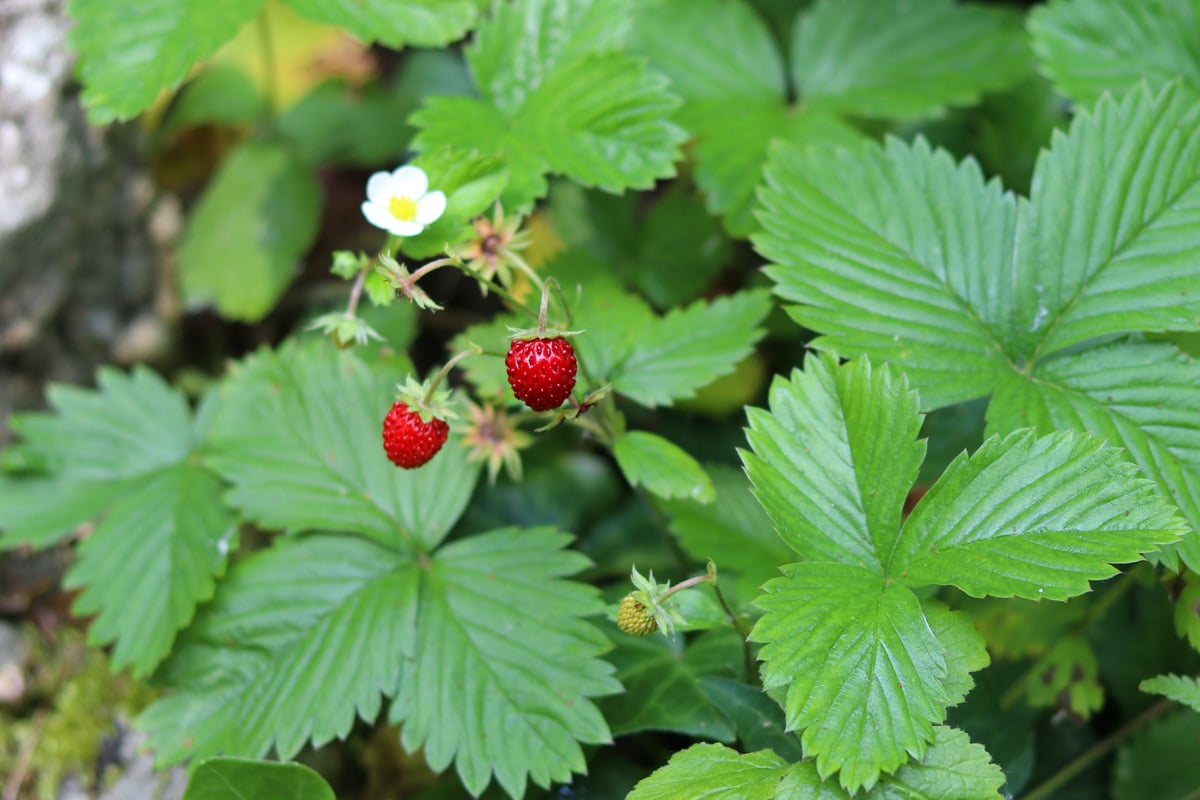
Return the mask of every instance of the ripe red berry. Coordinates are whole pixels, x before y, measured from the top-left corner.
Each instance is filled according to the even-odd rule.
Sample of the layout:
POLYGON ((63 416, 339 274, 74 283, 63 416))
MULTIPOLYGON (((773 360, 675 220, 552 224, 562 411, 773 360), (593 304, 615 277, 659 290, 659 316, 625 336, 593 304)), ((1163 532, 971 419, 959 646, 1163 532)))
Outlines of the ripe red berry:
POLYGON ((396 401, 383 421, 383 441, 384 449, 390 461, 400 468, 412 469, 424 465, 440 450, 447 440, 449 427, 444 420, 434 417, 427 422, 423 421, 418 413, 412 410, 403 401, 396 401))
POLYGON ((558 408, 570 395, 576 380, 577 362, 572 345, 567 339, 560 337, 551 338, 517 339, 512 341, 506 359, 508 381, 516 397, 536 412, 558 408))

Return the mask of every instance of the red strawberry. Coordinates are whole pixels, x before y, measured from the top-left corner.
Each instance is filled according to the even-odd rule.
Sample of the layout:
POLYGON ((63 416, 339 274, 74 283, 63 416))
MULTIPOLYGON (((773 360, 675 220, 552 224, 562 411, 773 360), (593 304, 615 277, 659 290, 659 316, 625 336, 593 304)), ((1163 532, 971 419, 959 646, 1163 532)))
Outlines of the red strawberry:
POLYGON ((545 411, 559 407, 570 395, 576 380, 577 362, 572 345, 563 337, 516 339, 512 341, 506 359, 508 381, 516 397, 535 411, 545 411))
POLYGON ((383 446, 389 460, 397 466, 408 469, 420 467, 432 459, 447 441, 449 427, 443 419, 433 417, 426 423, 419 414, 402 401, 396 401, 383 421, 383 446))

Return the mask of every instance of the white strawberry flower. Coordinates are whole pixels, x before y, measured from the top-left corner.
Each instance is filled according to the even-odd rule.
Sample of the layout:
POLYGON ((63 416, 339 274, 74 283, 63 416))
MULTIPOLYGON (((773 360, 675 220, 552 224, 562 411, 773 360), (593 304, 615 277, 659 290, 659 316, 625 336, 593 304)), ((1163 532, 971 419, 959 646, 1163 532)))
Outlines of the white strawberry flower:
POLYGON ((440 191, 428 191, 428 179, 424 171, 418 167, 409 165, 398 168, 392 172, 377 172, 370 177, 367 184, 367 201, 362 204, 362 212, 370 223, 394 235, 407 237, 417 235, 441 216, 446 206, 446 195, 440 191))

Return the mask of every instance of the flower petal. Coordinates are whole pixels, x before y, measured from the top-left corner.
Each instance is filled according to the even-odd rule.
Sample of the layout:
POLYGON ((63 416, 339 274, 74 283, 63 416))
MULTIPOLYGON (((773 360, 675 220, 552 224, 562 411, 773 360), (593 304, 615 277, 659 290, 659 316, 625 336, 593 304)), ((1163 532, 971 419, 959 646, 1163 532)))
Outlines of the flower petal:
POLYGON ((392 196, 406 197, 416 201, 425 194, 428 188, 428 179, 423 170, 416 166, 406 165, 395 170, 392 174, 392 182, 391 186, 392 196))
POLYGON ((418 222, 403 220, 398 219, 393 219, 388 229, 393 235, 405 237, 415 236, 419 234, 423 231, 425 226, 418 222))
POLYGON ((394 179, 392 173, 386 172, 377 172, 371 175, 367 183, 366 191, 367 197, 370 202, 386 206, 393 195, 393 189, 394 179))
POLYGON ((446 208, 447 200, 445 194, 439 190, 427 194, 417 202, 416 220, 423 225, 428 225, 440 218, 446 208))
POLYGON ((367 201, 361 204, 362 212, 365 218, 373 225, 384 230, 390 230, 396 221, 393 215, 387 210, 386 206, 367 201))

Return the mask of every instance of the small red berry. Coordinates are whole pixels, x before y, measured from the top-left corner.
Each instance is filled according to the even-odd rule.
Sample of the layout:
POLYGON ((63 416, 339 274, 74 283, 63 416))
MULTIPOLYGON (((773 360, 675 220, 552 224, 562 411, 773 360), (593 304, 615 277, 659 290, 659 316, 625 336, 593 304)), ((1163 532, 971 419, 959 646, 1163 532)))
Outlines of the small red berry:
POLYGON ((508 381, 516 397, 534 411, 545 411, 559 407, 570 395, 576 380, 577 362, 572 345, 567 339, 560 337, 549 338, 517 339, 512 341, 506 359, 508 381))
POLYGON ((434 417, 425 423, 417 412, 410 409, 406 403, 397 400, 383 420, 383 445, 388 459, 397 466, 408 469, 420 467, 433 458, 447 440, 449 428, 444 420, 434 417))

